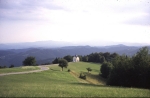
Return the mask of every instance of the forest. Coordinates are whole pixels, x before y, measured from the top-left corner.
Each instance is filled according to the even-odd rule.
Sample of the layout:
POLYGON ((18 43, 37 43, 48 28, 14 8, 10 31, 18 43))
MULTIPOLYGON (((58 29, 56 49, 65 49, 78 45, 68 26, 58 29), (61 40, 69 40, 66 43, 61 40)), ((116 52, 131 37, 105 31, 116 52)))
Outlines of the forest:
MULTIPOLYGON (((108 52, 102 53, 103 52, 97 53, 92 53, 88 55, 84 55, 84 56, 79 55, 80 61, 86 62, 90 62, 99 63, 101 64, 100 71, 101 72, 100 75, 101 76, 107 79, 107 85, 119 86, 132 87, 146 88, 150 88, 150 59, 149 48, 147 47, 143 47, 139 49, 139 50, 134 56, 130 57, 126 55, 120 55, 116 53, 112 53, 112 54, 108 52)), ((63 57, 65 59, 69 62, 71 62, 73 56, 68 55, 63 57)), ((58 62, 60 58, 56 58, 53 62, 53 64, 59 63, 58 62)))

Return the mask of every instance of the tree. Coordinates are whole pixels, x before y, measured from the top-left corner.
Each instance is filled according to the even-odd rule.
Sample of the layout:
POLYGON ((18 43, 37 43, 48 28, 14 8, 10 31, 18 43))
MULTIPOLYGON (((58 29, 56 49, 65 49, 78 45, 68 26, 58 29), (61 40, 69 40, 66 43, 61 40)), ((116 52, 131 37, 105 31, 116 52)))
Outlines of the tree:
POLYGON ((107 81, 107 84, 111 85, 120 86, 125 86, 129 87, 133 85, 131 84, 134 82, 132 82, 135 77, 134 76, 134 72, 133 68, 131 64, 131 58, 130 58, 125 55, 121 55, 123 56, 119 56, 113 59, 112 64, 113 64, 113 68, 110 73, 107 81))
POLYGON ((136 54, 136 55, 131 58, 124 55, 125 56, 119 56, 114 59, 113 62, 112 61, 114 67, 111 72, 108 78, 107 83, 108 85, 123 86, 131 87, 135 87, 150 88, 150 56, 148 52, 149 51, 147 47, 144 47, 140 49, 136 54))
POLYGON ((100 63, 104 63, 106 61, 104 56, 103 55, 100 59, 100 63))
POLYGON ((100 70, 102 74, 102 77, 107 78, 111 71, 113 67, 113 65, 112 64, 108 62, 104 62, 101 67, 100 70))
POLYGON ((144 47, 140 49, 136 54, 137 55, 133 57, 132 60, 132 64, 134 68, 134 71, 135 75, 133 75, 137 78, 133 79, 137 82, 133 84, 136 86, 141 87, 143 87, 150 88, 150 58, 149 51, 148 47, 144 47))
POLYGON ((85 68, 88 70, 88 74, 91 70, 92 72, 92 69, 88 67, 89 68, 85 68))
POLYGON ((62 72, 64 67, 67 68, 68 64, 68 61, 64 59, 60 59, 59 61, 59 65, 58 66, 62 68, 62 72))
POLYGON ((54 61, 51 62, 54 64, 58 64, 59 62, 59 58, 56 57, 54 60, 54 61))
POLYGON ((14 66, 12 63, 9 67, 9 68, 13 68, 14 66))
POLYGON ((0 68, 7 68, 7 66, 3 65, 5 66, 0 66, 0 68))
POLYGON ((69 55, 65 56, 64 59, 66 59, 68 62, 72 62, 73 61, 73 57, 69 55))
POLYGON ((28 57, 23 61, 23 65, 26 66, 31 66, 34 65, 32 66, 36 65, 36 62, 35 57, 30 56, 28 57))
POLYGON ((103 52, 103 57, 104 55, 105 59, 107 62, 110 61, 110 53, 109 52, 105 52, 104 54, 103 52))
POLYGON ((80 61, 82 61, 82 57, 83 59, 82 55, 78 55, 80 61))
POLYGON ((88 56, 83 56, 82 59, 82 61, 87 62, 88 62, 88 56))

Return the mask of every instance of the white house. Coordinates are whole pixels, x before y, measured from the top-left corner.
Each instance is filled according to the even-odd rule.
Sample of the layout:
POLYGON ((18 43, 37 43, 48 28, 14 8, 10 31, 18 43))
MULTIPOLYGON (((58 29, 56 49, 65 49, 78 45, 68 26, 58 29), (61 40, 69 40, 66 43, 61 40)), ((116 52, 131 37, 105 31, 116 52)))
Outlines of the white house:
POLYGON ((73 58, 73 62, 79 62, 79 58, 76 54, 73 58))

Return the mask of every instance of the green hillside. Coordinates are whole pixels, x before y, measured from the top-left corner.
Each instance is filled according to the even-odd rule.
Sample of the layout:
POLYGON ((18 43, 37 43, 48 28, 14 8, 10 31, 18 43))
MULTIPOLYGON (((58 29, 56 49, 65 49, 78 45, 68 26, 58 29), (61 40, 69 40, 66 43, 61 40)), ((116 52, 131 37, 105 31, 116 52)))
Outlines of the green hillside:
POLYGON ((150 90, 146 89, 130 88, 118 87, 106 86, 105 83, 105 79, 101 78, 98 77, 99 74, 100 64, 99 64, 79 62, 77 63, 69 63, 69 64, 68 68, 61 72, 61 68, 56 64, 57 65, 49 65, 49 70, 41 72, 35 73, 17 75, 1 76, 0 79, 0 97, 76 97, 125 97, 150 97, 150 90), (87 74, 87 80, 83 80, 78 78, 78 74, 79 75, 81 71, 86 74, 87 74), (89 67, 93 70, 89 73, 88 74, 86 68, 89 67), (67 72, 68 69, 72 70, 70 71, 72 72, 67 72))

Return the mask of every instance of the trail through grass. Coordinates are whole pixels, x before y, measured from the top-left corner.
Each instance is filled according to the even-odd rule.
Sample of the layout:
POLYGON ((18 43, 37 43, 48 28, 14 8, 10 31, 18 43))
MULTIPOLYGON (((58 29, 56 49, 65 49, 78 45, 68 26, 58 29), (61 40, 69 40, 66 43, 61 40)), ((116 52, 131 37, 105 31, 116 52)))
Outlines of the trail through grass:
POLYGON ((8 68, 4 68, 0 69, 0 75, 1 73, 5 73, 18 72, 28 71, 40 69, 39 67, 35 66, 22 66, 20 67, 8 68))

